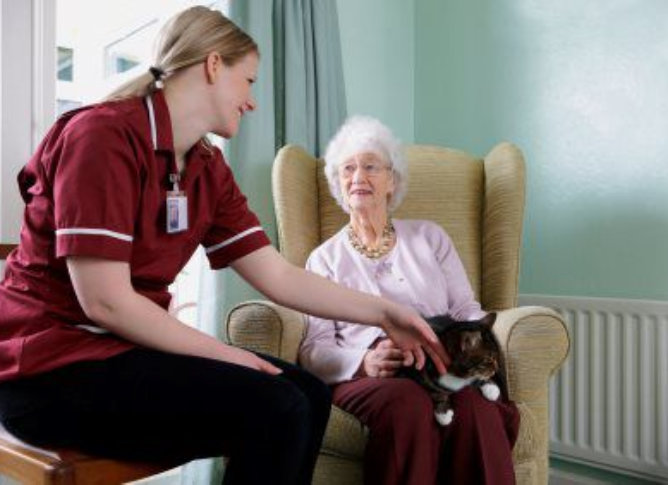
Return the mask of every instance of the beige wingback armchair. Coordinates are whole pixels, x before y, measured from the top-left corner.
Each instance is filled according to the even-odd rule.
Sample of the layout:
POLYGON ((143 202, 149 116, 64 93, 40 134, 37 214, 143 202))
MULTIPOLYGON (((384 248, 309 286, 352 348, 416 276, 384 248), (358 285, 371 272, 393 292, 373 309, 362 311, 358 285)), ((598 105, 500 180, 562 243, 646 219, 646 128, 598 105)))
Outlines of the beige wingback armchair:
MULTIPOLYGON (((516 308, 518 289, 519 262, 525 193, 524 161, 520 150, 511 143, 497 145, 482 161, 458 150, 431 146, 409 146, 406 150, 409 167, 409 186, 406 198, 394 215, 398 218, 429 219, 441 224, 454 241, 476 294, 484 309, 500 311, 495 328, 505 353, 510 396, 518 405, 521 415, 520 435, 513 452, 517 481, 521 484, 546 484, 548 469, 548 378, 560 365, 568 353, 569 338, 561 317, 550 309, 539 307, 516 308)), ((292 263, 303 266, 310 252, 347 223, 347 216, 330 196, 322 168, 324 164, 296 146, 286 146, 277 153, 273 173, 273 191, 281 252, 292 263)), ((234 344, 271 354, 292 362, 296 360, 299 343, 305 331, 301 314, 268 302, 247 302, 237 306, 229 313, 226 324, 227 338, 234 344)), ((353 485, 362 483, 362 463, 367 431, 354 417, 334 406, 313 482, 324 485, 353 485)))

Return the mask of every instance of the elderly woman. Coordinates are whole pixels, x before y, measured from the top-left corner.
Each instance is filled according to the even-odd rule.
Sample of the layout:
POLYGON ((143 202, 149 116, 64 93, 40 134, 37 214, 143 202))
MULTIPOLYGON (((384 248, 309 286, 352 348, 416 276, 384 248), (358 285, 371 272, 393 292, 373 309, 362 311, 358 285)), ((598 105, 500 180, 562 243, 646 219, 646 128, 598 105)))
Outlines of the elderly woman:
MULTIPOLYGON (((456 484, 515 483, 511 454, 519 425, 519 415, 513 403, 485 400, 476 389, 466 388, 453 396, 455 418, 452 425, 441 427, 434 418, 432 399, 427 392, 412 380, 393 376, 400 367, 411 364, 411 356, 398 349, 380 329, 347 322, 308 317, 307 335, 301 345, 299 357, 301 365, 333 386, 333 402, 362 421, 370 430, 365 459, 364 478, 367 485, 452 483, 456 484)), ((341 206, 350 216, 349 224, 313 252, 307 263, 307 269, 349 287, 409 305, 423 315, 448 314, 456 320, 480 319, 485 314, 476 300, 451 238, 436 224, 428 221, 391 219, 389 215, 400 203, 406 191, 407 167, 398 143, 386 127, 373 118, 356 116, 349 119, 330 142, 325 155, 325 170, 331 192, 341 206)))

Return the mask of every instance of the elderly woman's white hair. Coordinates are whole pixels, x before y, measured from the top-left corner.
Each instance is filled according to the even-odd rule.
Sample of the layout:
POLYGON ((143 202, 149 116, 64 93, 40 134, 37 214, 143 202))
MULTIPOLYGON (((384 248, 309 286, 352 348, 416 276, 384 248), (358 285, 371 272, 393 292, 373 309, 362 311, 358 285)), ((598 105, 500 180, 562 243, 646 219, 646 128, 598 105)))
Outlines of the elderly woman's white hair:
POLYGON ((376 119, 368 116, 356 115, 349 117, 330 141, 325 152, 325 174, 329 185, 330 191, 340 206, 348 213, 349 209, 344 202, 338 178, 338 166, 355 154, 370 152, 380 155, 391 167, 394 178, 395 189, 388 203, 388 208, 391 212, 399 206, 406 192, 407 180, 407 165, 399 142, 388 128, 376 119))

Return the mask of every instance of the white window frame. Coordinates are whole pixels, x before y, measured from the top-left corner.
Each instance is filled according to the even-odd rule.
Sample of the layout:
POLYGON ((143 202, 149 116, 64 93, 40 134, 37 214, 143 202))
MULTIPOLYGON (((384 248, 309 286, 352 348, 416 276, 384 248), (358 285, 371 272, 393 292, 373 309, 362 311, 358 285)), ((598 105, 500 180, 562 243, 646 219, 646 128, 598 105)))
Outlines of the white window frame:
POLYGON ((55 31, 56 25, 55 2, 48 0, 30 0, 26 1, 4 1, 0 2, 0 174, 0 242, 18 242, 23 206, 16 182, 17 173, 35 150, 47 127, 53 122, 55 114, 55 83, 53 79, 56 67, 55 31))

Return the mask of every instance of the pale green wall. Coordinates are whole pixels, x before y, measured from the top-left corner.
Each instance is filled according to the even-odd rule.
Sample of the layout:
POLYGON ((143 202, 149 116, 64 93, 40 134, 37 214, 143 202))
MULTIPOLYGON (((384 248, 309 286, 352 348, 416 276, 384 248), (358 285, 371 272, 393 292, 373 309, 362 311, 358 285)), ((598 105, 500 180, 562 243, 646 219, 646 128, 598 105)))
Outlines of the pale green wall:
POLYGON ((661 0, 568 0, 553 2, 526 0, 416 0, 411 2, 372 0, 339 0, 349 112, 367 109, 404 134, 412 130, 398 121, 410 119, 410 102, 398 103, 410 98, 410 81, 397 79, 397 47, 414 44, 414 140, 419 143, 435 143, 461 148, 481 156, 501 139, 515 142, 526 154, 528 173, 528 194, 520 292, 529 293, 659 299, 668 299, 668 126, 668 2, 661 0), (413 27, 414 41, 405 38, 413 27))
POLYGON ((668 299, 668 35, 668 2, 661 0, 563 0, 559 2, 540 2, 535 0, 469 1, 419 0, 416 4, 416 70, 415 133, 417 142, 450 144, 482 154, 498 141, 511 140, 524 150, 528 164, 528 196, 520 292, 529 293, 668 299))
POLYGON ((377 117, 385 122, 402 141, 409 143, 414 140, 414 59, 415 47, 414 24, 415 0, 337 0, 348 114, 365 114, 377 117))

